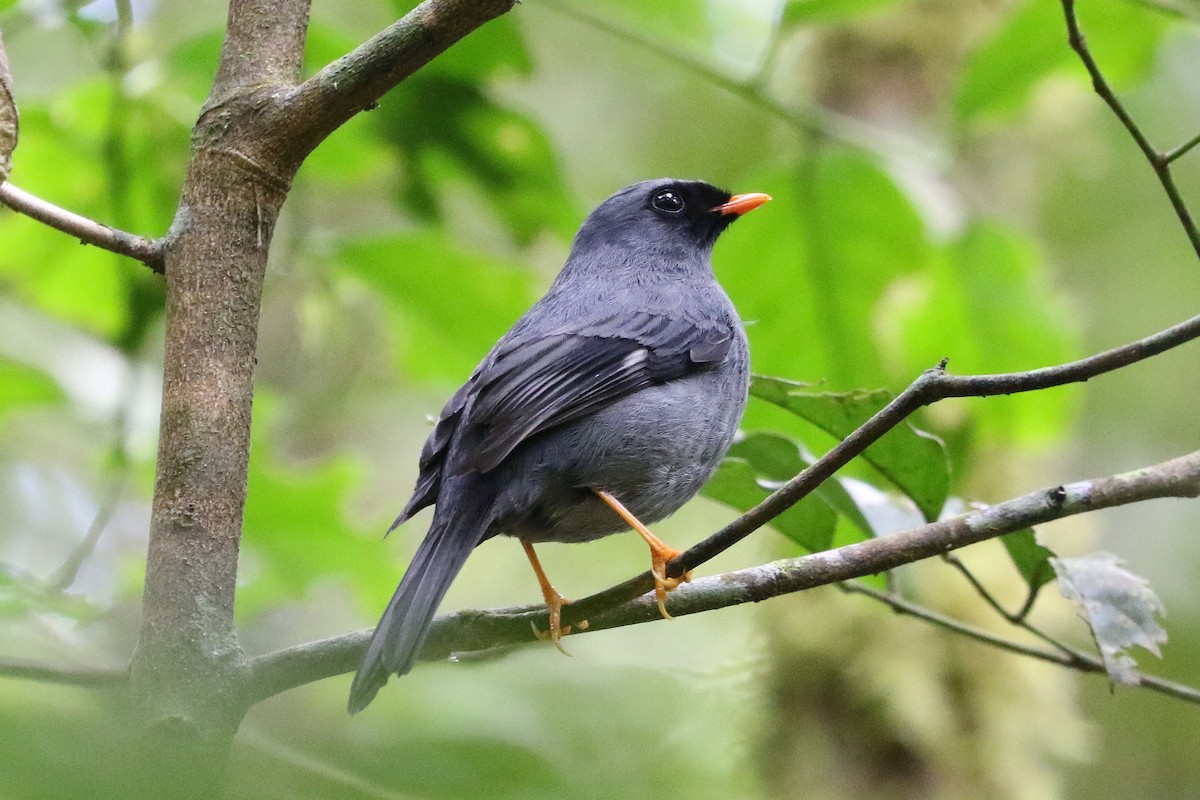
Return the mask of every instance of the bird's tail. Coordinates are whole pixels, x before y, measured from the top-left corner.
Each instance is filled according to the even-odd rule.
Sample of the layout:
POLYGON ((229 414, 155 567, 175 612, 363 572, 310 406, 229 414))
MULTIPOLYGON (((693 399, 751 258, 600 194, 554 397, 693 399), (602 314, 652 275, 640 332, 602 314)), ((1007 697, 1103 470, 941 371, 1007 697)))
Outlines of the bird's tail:
POLYGON ((410 671, 426 638, 438 605, 474 547, 482 541, 490 520, 492 500, 473 485, 470 491, 454 491, 454 487, 444 486, 441 494, 444 499, 448 494, 459 501, 454 503, 439 502, 431 528, 417 550, 402 580, 378 623, 352 684, 348 706, 350 712, 355 713, 366 707, 392 674, 400 676, 410 671))

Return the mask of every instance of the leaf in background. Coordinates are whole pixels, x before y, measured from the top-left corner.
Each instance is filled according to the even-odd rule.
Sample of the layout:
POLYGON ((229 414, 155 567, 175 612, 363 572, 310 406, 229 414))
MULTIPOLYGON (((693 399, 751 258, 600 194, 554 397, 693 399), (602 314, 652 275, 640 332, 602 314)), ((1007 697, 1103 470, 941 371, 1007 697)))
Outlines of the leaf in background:
POLYGON ((464 251, 439 234, 418 233, 356 242, 341 249, 337 258, 351 272, 381 294, 397 314, 402 361, 409 375, 452 382, 464 381, 481 358, 535 299, 534 282, 529 271, 489 255, 464 251))
POLYGON ((1165 613, 1162 603, 1144 579, 1124 569, 1115 555, 1105 552, 1097 552, 1085 556, 1065 558, 1053 557, 1050 562, 1057 574, 1061 594, 1078 605, 1095 638, 1110 679, 1120 683, 1134 683, 1136 662, 1127 652, 1132 646, 1140 646, 1161 658, 1159 646, 1167 641, 1167 635, 1155 618, 1165 613))
MULTIPOLYGON (((905 364, 904 373, 913 376, 948 356, 950 370, 959 374, 988 373, 1031 369, 1072 360, 1079 352, 1071 314, 1049 285, 1041 255, 1028 237, 994 223, 976 223, 946 249, 931 271, 916 280, 882 313, 878 324, 896 352, 895 360, 905 364)), ((1072 389, 1058 389, 1017 396, 997 397, 970 404, 970 415, 979 421, 978 437, 995 444, 1035 443, 1039 446, 1062 435, 1077 396, 1072 389)))
MULTIPOLYGON (((961 122, 982 115, 996 116, 1013 112, 1023 106, 1033 88, 1049 74, 1066 69, 1085 81, 1086 74, 1076 55, 1066 46, 1066 27, 1060 3, 1031 0, 1009 17, 993 37, 970 57, 954 100, 955 115, 961 122)), ((1107 79, 1118 87, 1125 86, 1142 77, 1151 66, 1164 28, 1164 20, 1135 4, 1097 1, 1079 9, 1080 22, 1091 49, 1107 79)))
POLYGON ((720 238, 714 258, 722 281, 744 319, 751 323, 747 329, 756 372, 793 375, 808 380, 828 380, 837 388, 886 385, 877 327, 878 308, 896 281, 911 273, 927 269, 934 254, 922 221, 912 203, 879 166, 863 156, 820 150, 802 168, 781 170, 745 180, 746 185, 773 195, 773 203, 741 223, 733 234, 720 238))
MULTIPOLYGON (((0 219, 0 279, 22 303, 85 329, 130 352, 163 307, 164 282, 142 266, 95 247, 81 246, 78 241, 26 219, 6 216, 0 219)), ((31 184, 25 187, 50 201, 94 219, 111 222, 114 210, 110 181, 105 177, 107 120, 112 88, 107 79, 88 79, 58 92, 50 103, 25 102, 22 109, 24 127, 39 131, 22 143, 21 170, 31 177, 31 184)), ((127 214, 121 225, 136 233, 153 234, 167 230, 175 206, 187 156, 186 124, 163 114, 156 98, 126 99, 123 104, 128 196, 122 205, 127 214)))
POLYGON ((19 406, 57 401, 63 398, 61 390, 53 380, 40 370, 0 356, 0 422, 7 412, 19 406))
MULTIPOLYGON (((905 422, 887 433, 865 451, 862 457, 915 503, 927 520, 936 520, 949 493, 949 470, 944 447, 939 439, 905 422)), ((784 409, 804 419, 839 440, 847 436, 892 399, 887 390, 859 391, 843 393, 813 392, 804 386, 776 378, 756 375, 751 384, 751 395, 784 409)))
MULTIPOLYGON (((729 450, 729 455, 748 461, 762 482, 768 482, 775 489, 793 478, 812 463, 812 459, 804 453, 798 443, 778 433, 766 432, 753 432, 739 436, 729 450)), ((836 477, 825 482, 810 495, 819 499, 837 513, 847 518, 866 539, 876 534, 874 530, 850 494, 836 477)))
POLYGON ((256 392, 254 436, 248 481, 243 547, 262 561, 239 579, 238 613, 252 613, 281 606, 282 599, 300 597, 314 584, 335 575, 348 578, 355 589, 369 592, 394 581, 397 574, 383 547, 383 530, 365 532, 349 524, 345 516, 346 496, 355 482, 356 468, 346 459, 330 460, 314 468, 300 468, 280 462, 264 440, 271 427, 271 399, 256 392))
POLYGON ((1031 596, 1035 596, 1041 587, 1055 579, 1055 572, 1051 562, 1055 553, 1038 542, 1034 531, 1031 527, 1002 536, 1001 540, 1014 564, 1028 585, 1031 596))
MULTIPOLYGON (((548 230, 567 238, 579 222, 574 204, 566 192, 559 159, 548 137, 532 119, 493 99, 487 83, 499 75, 528 73, 532 64, 513 20, 499 19, 480 29, 390 92, 371 116, 379 138, 396 148, 401 169, 396 200, 410 213, 429 222, 457 222, 449 217, 451 209, 462 210, 447 202, 451 191, 481 193, 479 199, 504 226, 517 244, 528 244, 537 234, 548 230)), ((466 229, 478 231, 480 223, 465 220, 466 229)))
MULTIPOLYGON (((702 490, 704 495, 741 511, 751 509, 778 488, 778 483, 761 477, 747 459, 731 456, 724 459, 716 472, 702 490)), ((771 521, 770 525, 801 546, 813 552, 827 549, 832 540, 836 524, 836 516, 832 509, 814 495, 810 495, 771 521)))
POLYGON ((788 0, 783 9, 780 21, 782 26, 786 29, 794 26, 825 22, 863 15, 895 2, 895 0, 788 0))
POLYGON ((699 8, 695 0, 658 0, 651 2, 639 0, 573 0, 569 5, 577 5, 594 12, 600 17, 630 23, 640 34, 652 36, 656 40, 676 43, 692 51, 709 53, 715 34, 710 10, 699 8))
POLYGON ((1065 45, 1065 30, 1061 8, 1058 3, 1031 0, 1010 17, 994 36, 969 58, 954 99, 955 115, 960 120, 966 120, 984 113, 994 114, 1014 110, 1023 103, 1031 88, 1049 72, 1070 62, 1074 55, 1065 45))
POLYGON ((69 592, 48 592, 40 580, 6 563, 0 562, 0 618, 7 617, 27 620, 31 614, 43 613, 61 616, 80 622, 92 621, 103 612, 81 595, 69 592))

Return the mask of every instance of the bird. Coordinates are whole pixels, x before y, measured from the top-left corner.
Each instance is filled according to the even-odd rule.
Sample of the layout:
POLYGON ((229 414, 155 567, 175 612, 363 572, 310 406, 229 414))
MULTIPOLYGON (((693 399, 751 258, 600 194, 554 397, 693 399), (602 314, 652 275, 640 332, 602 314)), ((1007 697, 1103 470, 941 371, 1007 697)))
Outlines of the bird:
POLYGON ((632 528, 650 545, 659 611, 668 618, 664 597, 680 580, 666 577, 665 565, 678 553, 645 528, 680 509, 712 475, 735 437, 748 395, 749 353, 743 322, 713 272, 711 255, 716 238, 737 218, 771 199, 761 192, 733 195, 706 182, 665 178, 636 183, 613 194, 597 206, 579 228, 563 268, 544 295, 500 339, 444 407, 421 452, 415 490, 389 532, 426 507, 435 506, 431 524, 374 631, 352 684, 348 706, 352 714, 366 707, 392 675, 402 676, 413 668, 441 600, 476 545, 497 535, 518 538, 533 568, 549 612, 548 638, 561 648, 561 607, 568 602, 546 578, 532 545, 545 542, 585 542, 632 528))

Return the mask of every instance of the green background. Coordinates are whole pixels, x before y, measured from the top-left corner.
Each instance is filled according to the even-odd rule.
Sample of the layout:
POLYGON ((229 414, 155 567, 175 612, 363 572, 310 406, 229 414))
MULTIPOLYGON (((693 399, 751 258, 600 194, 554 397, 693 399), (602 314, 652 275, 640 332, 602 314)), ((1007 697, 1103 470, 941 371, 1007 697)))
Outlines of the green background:
MULTIPOLYGON (((733 228, 716 247, 716 271, 749 325, 754 369, 834 392, 902 386, 945 356, 956 373, 1027 369, 1065 361, 1146 335, 1196 313, 1200 266, 1144 158, 1092 91, 1067 42, 1059 4, 864 0, 524 0, 336 132, 304 165, 277 229, 264 300, 238 613, 243 646, 254 654, 371 625, 402 572, 428 516, 380 538, 409 493, 429 416, 556 273, 582 215, 615 189, 650 176, 694 177, 776 198, 733 228)), ((757 606, 569 639, 570 661, 547 646, 415 670, 353 720, 343 712, 348 676, 277 696, 251 711, 236 742, 231 778, 235 797, 549 797, 1070 798, 1191 797, 1200 792, 1196 707, 996 652, 827 588, 757 606)), ((143 268, 9 213, 0 213, 0 656, 116 667, 126 662, 136 633, 156 438, 162 331, 162 282, 143 268), (70 585, 57 578, 100 512, 110 517, 70 585)), ((22 118, 12 182, 50 201, 141 235, 162 235, 174 214, 193 124, 216 64, 225 12, 218 2, 134 3, 135 25, 115 48, 111 5, 0 3, 0 16, 22 118)), ((1196 449, 1197 349, 1194 345, 1080 386, 1015 397, 946 401, 919 420, 947 443, 952 495, 992 503, 1044 486, 1136 468, 1196 449)), ((101 797, 121 773, 120 695, 0 678, 0 796, 101 797)), ((1153 141, 1164 150, 1200 132, 1200 13, 1195 5, 1083 0, 1079 14, 1097 60, 1153 141)), ((1058 522, 1040 533, 1060 553, 1112 550, 1157 590, 1168 611, 1163 662, 1139 652, 1141 667, 1176 680, 1200 684, 1200 551, 1194 503, 1162 501, 1058 522)), ((514 541, 489 541, 472 557, 444 609, 533 603, 538 590, 514 541)), ((543 548, 545 565, 566 595, 583 596, 646 568, 642 544, 619 535, 586 546, 543 548)), ((851 519, 814 506, 811 517, 756 535, 701 571, 707 574, 862 536, 851 519)), ((352 48, 407 10, 408 4, 315 2, 308 50, 310 72, 352 48)), ((936 609, 1015 638, 950 568, 931 562, 901 571, 906 594, 936 609)), ((860 506, 902 525, 920 516, 869 467, 850 469, 860 506)), ((700 498, 656 531, 678 547, 698 540, 735 512, 700 498)), ((1014 608, 1025 584, 995 541, 963 557, 1014 608)), ((819 453, 830 437, 757 400, 744 427, 780 431, 819 453)), ((1090 638, 1071 607, 1048 588, 1034 617, 1044 628, 1084 647, 1090 638)), ((1200 201, 1200 151, 1176 163, 1183 196, 1200 201)), ((747 499, 755 476, 732 474, 726 490, 747 499)), ((779 453, 760 437, 743 454, 779 453)))

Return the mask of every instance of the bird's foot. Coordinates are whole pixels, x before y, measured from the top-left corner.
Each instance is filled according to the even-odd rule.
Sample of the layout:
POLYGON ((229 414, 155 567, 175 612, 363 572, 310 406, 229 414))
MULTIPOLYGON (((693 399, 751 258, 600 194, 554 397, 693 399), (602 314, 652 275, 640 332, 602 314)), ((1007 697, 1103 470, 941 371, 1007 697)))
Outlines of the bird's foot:
POLYGON ((667 577, 666 572, 666 566, 671 560, 682 552, 666 545, 655 537, 653 543, 648 541, 651 549, 652 565, 652 573, 655 583, 655 596, 660 613, 663 619, 669 620, 673 619, 666 609, 666 599, 667 593, 676 589, 682 583, 690 582, 692 577, 692 570, 687 571, 681 577, 667 577))
POLYGON ((652 561, 652 572, 655 582, 655 594, 658 607, 662 617, 669 620, 674 618, 666 611, 666 594, 675 589, 683 582, 690 582, 692 575, 690 570, 677 578, 667 577, 666 572, 666 565, 682 552, 669 546, 655 535, 615 497, 609 492, 593 488, 594 493, 617 514, 635 531, 639 534, 650 548, 652 561))
MULTIPOLYGON (((565 626, 561 625, 561 611, 563 606, 569 604, 570 600, 564 597, 551 586, 547 585, 543 588, 543 593, 549 612, 549 630, 541 631, 532 622, 533 631, 536 638, 543 641, 549 641, 562 653, 567 656, 572 656, 561 643, 561 637, 570 634, 574 627, 570 625, 565 626)), ((587 628, 587 621, 581 621, 576 625, 582 630, 587 628)))
MULTIPOLYGON (((541 640, 550 640, 563 655, 571 655, 562 645, 560 640, 562 636, 569 635, 572 631, 572 626, 561 626, 561 611, 563 606, 572 602, 560 594, 548 580, 533 549, 532 544, 526 540, 522 540, 522 545, 538 580, 541 591, 549 613, 549 630, 541 631, 531 622, 535 637, 541 640)), ((586 620, 581 620, 574 624, 581 630, 586 630, 588 624, 586 620)))

